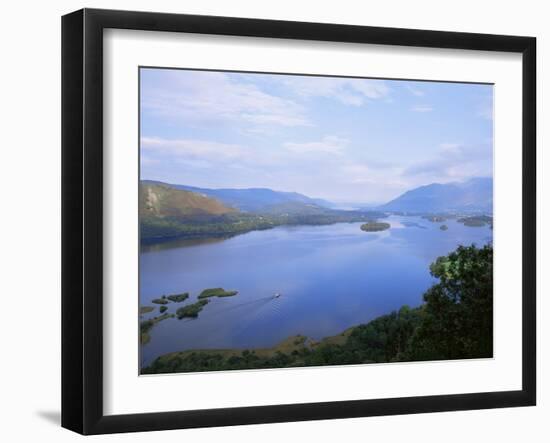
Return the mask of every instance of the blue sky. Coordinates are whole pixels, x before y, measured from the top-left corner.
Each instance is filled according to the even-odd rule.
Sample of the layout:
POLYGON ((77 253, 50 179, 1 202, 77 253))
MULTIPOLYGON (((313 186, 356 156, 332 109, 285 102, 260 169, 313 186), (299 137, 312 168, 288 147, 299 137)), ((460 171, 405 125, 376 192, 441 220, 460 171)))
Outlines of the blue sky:
POLYGON ((234 188, 263 187, 284 191, 293 191, 338 202, 371 203, 385 202, 414 187, 436 182, 443 183, 492 176, 493 89, 491 85, 258 74, 141 68, 141 178, 209 188, 230 187, 234 188))

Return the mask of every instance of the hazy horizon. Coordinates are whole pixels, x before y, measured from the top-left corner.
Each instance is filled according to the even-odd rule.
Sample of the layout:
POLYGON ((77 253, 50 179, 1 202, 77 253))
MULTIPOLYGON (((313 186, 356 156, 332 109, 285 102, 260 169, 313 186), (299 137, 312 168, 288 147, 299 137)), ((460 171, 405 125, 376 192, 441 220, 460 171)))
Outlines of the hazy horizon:
POLYGON ((493 85, 260 74, 141 68, 140 111, 141 126, 140 155, 141 179, 207 188, 266 188, 286 192, 294 192, 339 203, 377 204, 386 202, 411 189, 433 183, 461 182, 478 177, 492 178, 493 85))

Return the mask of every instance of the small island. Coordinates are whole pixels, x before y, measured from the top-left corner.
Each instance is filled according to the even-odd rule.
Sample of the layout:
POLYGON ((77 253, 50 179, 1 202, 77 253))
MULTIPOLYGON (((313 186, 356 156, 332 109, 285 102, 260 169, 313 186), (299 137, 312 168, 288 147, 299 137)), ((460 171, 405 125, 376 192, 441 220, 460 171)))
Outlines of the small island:
POLYGON ((198 299, 204 299, 212 297, 229 297, 234 296, 238 294, 238 291, 227 291, 223 288, 210 288, 202 291, 200 295, 199 294, 198 299))
POLYGON ((197 302, 180 308, 176 311, 176 315, 179 320, 186 317, 197 318, 199 313, 203 309, 205 305, 209 303, 209 299, 202 299, 197 302))
POLYGON ((153 299, 151 302, 155 304, 158 304, 163 305, 168 304, 168 299, 167 301, 166 296, 164 296, 161 298, 153 299))
POLYGON ((155 308, 151 306, 140 306, 139 311, 139 313, 140 315, 152 312, 155 308))
POLYGON ((382 231, 386 230, 390 228, 390 224, 385 222, 376 222, 372 221, 361 225, 360 229, 366 232, 375 232, 382 231))
POLYGON ((167 299, 173 302, 179 303, 185 301, 188 297, 189 299, 189 294, 190 293, 186 292, 185 293, 169 295, 168 294, 167 299))
POLYGON ((443 231, 444 231, 448 230, 448 226, 444 224, 443 224, 438 228, 443 231))
POLYGON ((482 227, 487 225, 492 226, 493 221, 493 217, 484 215, 480 215, 478 216, 468 216, 460 218, 457 221, 469 227, 482 227))

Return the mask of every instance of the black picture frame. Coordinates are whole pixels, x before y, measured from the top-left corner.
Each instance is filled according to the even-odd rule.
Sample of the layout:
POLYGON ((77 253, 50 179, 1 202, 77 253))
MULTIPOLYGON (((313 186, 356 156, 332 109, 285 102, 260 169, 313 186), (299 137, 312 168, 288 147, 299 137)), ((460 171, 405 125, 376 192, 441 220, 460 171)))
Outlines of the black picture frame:
POLYGON ((371 27, 207 16, 83 9, 64 16, 62 24, 62 426, 82 434, 96 434, 295 421, 526 406, 536 405, 536 38, 526 37, 371 27), (493 392, 280 405, 117 415, 103 415, 103 300, 102 296, 103 240, 103 149, 102 145, 103 129, 103 31, 108 28, 307 40, 506 52, 522 54, 523 76, 522 119, 523 195, 522 222, 522 390, 493 392))

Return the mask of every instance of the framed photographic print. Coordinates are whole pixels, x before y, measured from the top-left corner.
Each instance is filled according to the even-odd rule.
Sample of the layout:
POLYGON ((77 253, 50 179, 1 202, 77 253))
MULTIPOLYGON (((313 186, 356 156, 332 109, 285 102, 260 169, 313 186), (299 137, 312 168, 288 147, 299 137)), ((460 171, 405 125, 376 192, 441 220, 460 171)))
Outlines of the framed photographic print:
POLYGON ((535 405, 536 397, 536 277, 535 38, 233 18, 84 9, 62 17, 63 187, 62 426, 84 434, 124 432, 535 405))

